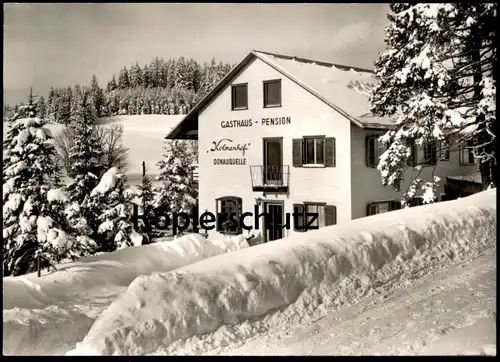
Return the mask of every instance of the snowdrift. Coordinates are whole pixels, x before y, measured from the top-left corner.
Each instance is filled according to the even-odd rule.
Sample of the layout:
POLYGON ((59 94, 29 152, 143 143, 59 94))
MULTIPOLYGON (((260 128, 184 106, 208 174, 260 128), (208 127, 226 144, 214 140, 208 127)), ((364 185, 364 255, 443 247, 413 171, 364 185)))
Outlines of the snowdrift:
POLYGON ((207 259, 167 273, 138 277, 129 287, 95 322, 87 335, 69 355, 126 355, 202 353, 210 349, 222 347, 285 324, 304 323, 320 317, 329 311, 354 303, 364 296, 382 292, 396 280, 404 285, 436 268, 474 257, 496 246, 496 190, 489 190, 463 199, 397 211, 356 220, 346 224, 295 235, 278 241, 207 259))
POLYGON ((190 234, 172 241, 122 249, 114 252, 90 257, 77 262, 60 266, 58 271, 38 278, 35 273, 24 276, 3 278, 3 301, 4 317, 3 350, 4 354, 63 354, 75 346, 75 343, 83 338, 94 321, 113 300, 125 291, 127 287, 136 277, 157 272, 166 272, 217 254, 249 247, 243 237, 225 239, 212 242, 197 234, 190 234))

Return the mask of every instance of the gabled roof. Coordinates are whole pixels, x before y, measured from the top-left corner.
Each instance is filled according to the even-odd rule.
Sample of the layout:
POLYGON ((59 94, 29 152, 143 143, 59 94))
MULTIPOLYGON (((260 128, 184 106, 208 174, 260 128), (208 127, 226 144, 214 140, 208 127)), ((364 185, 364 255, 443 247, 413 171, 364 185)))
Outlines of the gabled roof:
POLYGON ((197 138, 196 132, 199 112, 212 101, 215 96, 230 83, 239 72, 256 57, 303 88, 344 116, 356 125, 362 128, 372 128, 387 129, 396 123, 391 118, 374 116, 370 111, 369 92, 378 81, 372 71, 365 69, 317 61, 301 58, 253 50, 236 66, 202 99, 167 136, 168 139, 183 138, 197 138))

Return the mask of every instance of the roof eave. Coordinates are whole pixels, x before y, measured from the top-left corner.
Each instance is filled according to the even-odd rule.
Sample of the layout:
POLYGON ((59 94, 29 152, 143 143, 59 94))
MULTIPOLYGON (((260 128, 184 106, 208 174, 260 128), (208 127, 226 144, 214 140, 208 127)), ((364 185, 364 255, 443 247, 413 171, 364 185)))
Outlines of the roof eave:
POLYGON ((369 130, 370 129, 389 130, 395 128, 395 126, 394 124, 388 125, 389 124, 370 123, 362 123, 362 128, 365 129, 369 130))
POLYGON ((196 112, 195 114, 187 115, 169 132, 165 138, 170 140, 179 139, 188 139, 186 140, 198 139, 197 134, 197 128, 198 116, 196 112))

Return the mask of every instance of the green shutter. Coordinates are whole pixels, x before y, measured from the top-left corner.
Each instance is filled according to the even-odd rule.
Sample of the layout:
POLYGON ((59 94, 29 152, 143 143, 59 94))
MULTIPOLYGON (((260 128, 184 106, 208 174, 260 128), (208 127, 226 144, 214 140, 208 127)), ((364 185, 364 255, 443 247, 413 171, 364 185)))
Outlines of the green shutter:
POLYGON ((302 217, 297 217, 298 225, 295 224, 295 218, 292 218, 293 230, 299 232, 300 232, 304 231, 305 227, 305 206, 302 204, 293 204, 293 213, 302 215, 300 216, 302 217))
POLYGON ((437 161, 437 143, 436 141, 432 141, 430 147, 431 148, 430 151, 431 151, 430 153, 431 161, 430 159, 431 165, 436 165, 437 161))
POLYGON ((302 167, 303 162, 302 161, 303 157, 302 154, 303 144, 303 140, 300 138, 296 139, 292 139, 292 145, 293 151, 292 149, 293 162, 293 166, 296 167, 302 167))
POLYGON ((401 202, 396 200, 395 201, 391 201, 391 211, 397 210, 401 209, 401 202))
POLYGON ((325 166, 328 167, 335 167, 336 165, 336 153, 335 138, 333 137, 328 137, 326 138, 325 139, 325 166))
POLYGON ((337 223, 337 211, 336 206, 330 205, 326 205, 325 208, 325 226, 336 225, 337 223))
POLYGON ((366 151, 366 156, 365 154, 366 160, 366 166, 369 167, 373 167, 372 157, 373 153, 372 154, 371 140, 371 136, 367 136, 365 139, 366 151))

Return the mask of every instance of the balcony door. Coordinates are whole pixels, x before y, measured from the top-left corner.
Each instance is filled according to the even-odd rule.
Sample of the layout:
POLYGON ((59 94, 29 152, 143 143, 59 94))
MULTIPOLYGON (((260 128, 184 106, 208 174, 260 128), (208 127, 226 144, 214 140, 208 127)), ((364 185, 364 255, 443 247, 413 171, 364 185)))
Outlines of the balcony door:
POLYGON ((282 138, 269 138, 264 140, 263 146, 264 154, 264 167, 263 171, 264 185, 268 184, 283 185, 283 147, 282 138))

